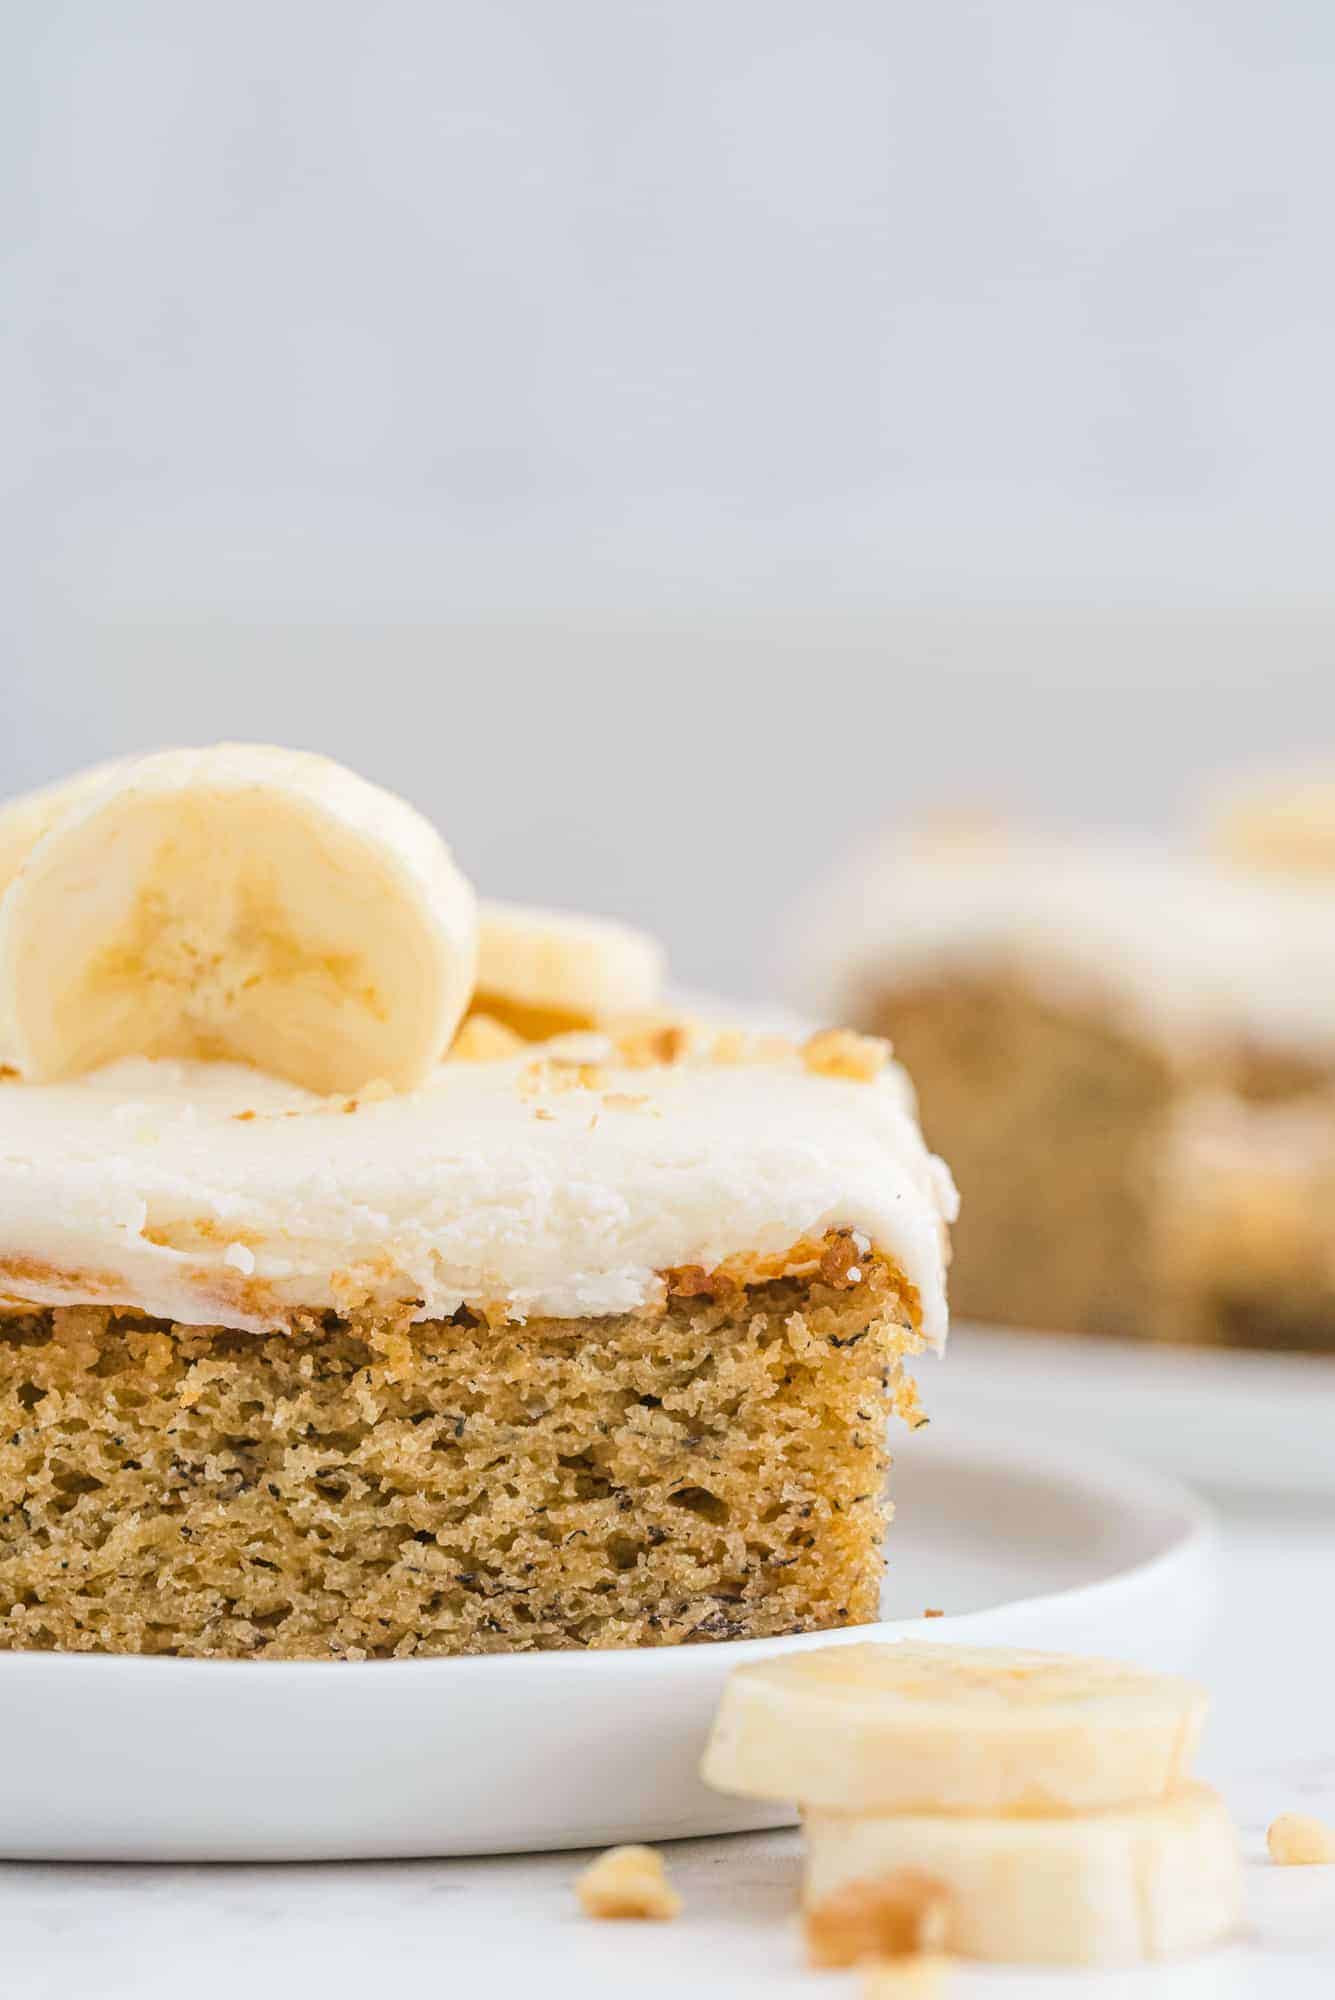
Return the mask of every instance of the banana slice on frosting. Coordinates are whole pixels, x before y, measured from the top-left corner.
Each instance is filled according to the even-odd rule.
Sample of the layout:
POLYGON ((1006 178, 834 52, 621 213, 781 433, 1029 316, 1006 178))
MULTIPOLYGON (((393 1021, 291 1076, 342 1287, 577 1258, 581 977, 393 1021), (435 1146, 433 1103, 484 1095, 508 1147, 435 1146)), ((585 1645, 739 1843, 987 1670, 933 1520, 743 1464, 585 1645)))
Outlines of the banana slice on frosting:
POLYGON ((589 916, 486 901, 481 904, 477 1009, 531 1040, 590 1026, 609 1017, 636 1014, 655 1005, 661 990, 665 960, 656 939, 629 926, 589 916))
POLYGON ((64 780, 17 796, 0 805, 0 896, 4 893, 37 842, 72 806, 95 795, 116 775, 129 768, 135 759, 107 761, 91 766, 64 780))
POLYGON ((374 1078, 411 1088, 437 1065, 473 995, 478 924, 474 895, 434 828, 406 803, 324 757, 265 746, 224 744, 210 749, 165 751, 70 780, 67 786, 15 802, 0 819, 0 860, 15 869, 0 895, 0 1057, 30 1080, 57 1080, 129 1055, 227 1058, 248 1062, 319 1092, 355 1091, 374 1078))
POLYGON ((897 1883, 930 1883, 943 1911, 944 1949, 967 1958, 997 1963, 1123 1966, 1200 1952, 1220 1942, 1238 1926, 1242 1909, 1242 1877, 1236 1832, 1222 1800, 1205 1786, 1188 1785, 1164 1799, 1082 1815, 1050 1818, 942 1815, 846 1815, 821 1811, 806 1814, 805 1915, 809 1946, 820 1964, 851 1963, 866 1930, 865 1913, 892 1894, 897 1883))
POLYGON ((1164 1797, 1184 1780, 1204 1721, 1207 1698, 1193 1683, 1105 1661, 1001 1648, 975 1648, 903 1642, 891 1645, 858 1644, 798 1652, 739 1669, 729 1678, 702 1768, 706 1781, 720 1791, 847 1812, 950 1814, 1083 1811, 1164 1797))

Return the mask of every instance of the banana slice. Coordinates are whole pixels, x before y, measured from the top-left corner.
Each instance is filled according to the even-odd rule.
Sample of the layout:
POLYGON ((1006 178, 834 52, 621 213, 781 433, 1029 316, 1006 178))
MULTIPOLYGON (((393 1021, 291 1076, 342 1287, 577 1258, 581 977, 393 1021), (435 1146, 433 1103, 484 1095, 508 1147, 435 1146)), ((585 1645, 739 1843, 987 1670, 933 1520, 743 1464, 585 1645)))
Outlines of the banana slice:
POLYGON ((1185 1777, 1204 1720, 1207 1698, 1194 1684, 1109 1662, 1025 1651, 903 1642, 892 1645, 848 1645, 794 1653, 738 1669, 728 1681, 701 1770, 707 1783, 724 1792, 846 1811, 957 1813, 1078 1811, 1164 1796, 1185 1777))
POLYGON ((1218 802, 1210 816, 1209 830, 1213 845, 1225 858, 1248 866, 1299 876, 1326 876, 1335 870, 1335 771, 1325 770, 1280 776, 1218 802))
POLYGON ((74 805, 90 797, 105 786, 114 775, 128 768, 133 759, 102 762, 52 785, 16 796, 0 805, 0 892, 1 896, 29 856, 37 841, 74 805))
POLYGON ((531 1041, 590 1026, 611 1016, 633 1014, 653 1006, 660 993, 664 968, 663 950, 655 939, 635 929, 595 917, 485 901, 481 904, 477 1007, 531 1041))
POLYGON ((357 1091, 373 1078, 407 1089, 438 1063, 471 996, 476 958, 476 902, 433 827, 405 803, 325 758, 263 746, 222 745, 211 749, 165 751, 111 769, 97 785, 77 779, 0 898, 0 1055, 30 1081, 70 1076, 130 1054, 230 1058, 248 1062, 319 1092, 357 1091))
POLYGON ((870 1902, 882 1895, 886 1880, 909 1875, 938 1884, 945 1913, 945 1949, 964 1957, 998 1963, 1122 1966, 1203 1951, 1227 1937, 1241 1920, 1242 1878, 1236 1833, 1223 1802, 1207 1787, 1189 1784, 1163 1800, 1089 1814, 1048 1818, 807 1813, 804 1909, 829 1962, 832 1912, 846 1911, 850 1938, 862 1932, 856 1920, 859 1884, 870 1902))

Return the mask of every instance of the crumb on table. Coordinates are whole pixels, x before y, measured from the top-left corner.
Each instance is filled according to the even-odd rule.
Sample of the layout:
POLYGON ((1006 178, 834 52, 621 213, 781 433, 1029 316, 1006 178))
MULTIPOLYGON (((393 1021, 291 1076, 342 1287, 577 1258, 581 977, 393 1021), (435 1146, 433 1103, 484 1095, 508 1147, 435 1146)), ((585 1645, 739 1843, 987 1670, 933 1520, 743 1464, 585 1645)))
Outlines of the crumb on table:
POLYGON ((848 1967, 870 1960, 900 1961, 943 1950, 949 1921, 949 1893, 943 1884, 914 1870, 902 1869, 881 1876, 845 1883, 805 1913, 805 1934, 809 1963, 816 1968, 848 1967))
POLYGON ((1276 1818, 1267 1829, 1267 1845, 1271 1859, 1279 1865, 1335 1864, 1335 1828, 1313 1816, 1291 1813, 1285 1813, 1276 1818))
POLYGON ((593 1861, 575 1880, 576 1895, 586 1915, 602 1919, 667 1920, 679 1915, 683 1901, 668 1881, 662 1856, 646 1846, 629 1845, 612 1848, 593 1861))

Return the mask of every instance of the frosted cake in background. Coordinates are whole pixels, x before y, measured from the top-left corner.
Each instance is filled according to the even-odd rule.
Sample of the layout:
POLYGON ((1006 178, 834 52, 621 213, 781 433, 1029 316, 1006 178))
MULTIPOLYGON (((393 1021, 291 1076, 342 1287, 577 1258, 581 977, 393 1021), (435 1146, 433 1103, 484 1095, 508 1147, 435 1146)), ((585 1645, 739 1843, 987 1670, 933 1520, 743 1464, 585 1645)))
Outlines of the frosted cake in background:
MULTIPOLYGON (((930 839, 897 839, 854 862, 802 924, 797 980, 805 1005, 889 1038, 916 1082, 927 1139, 948 1152, 964 1199, 952 1288, 957 1313, 1014 1325, 1111 1334, 1321 1347, 1333 1343, 1329 1310, 1247 1310, 1227 1230, 1192 1227, 1200 1261, 1208 1233, 1213 1269, 1195 1271, 1196 1306, 1186 1308, 1181 1217, 1200 1200, 1207 1173, 1188 1113, 1203 1098, 1236 1106, 1240 1131, 1248 1109, 1308 1103, 1319 1125, 1335 1075, 1335 877, 1216 855, 1077 841, 1036 841, 977 827, 930 839), (1212 1312, 1199 1302, 1208 1294, 1235 1304, 1212 1312)), ((1255 847, 1264 821, 1252 810, 1248 837, 1255 847)))

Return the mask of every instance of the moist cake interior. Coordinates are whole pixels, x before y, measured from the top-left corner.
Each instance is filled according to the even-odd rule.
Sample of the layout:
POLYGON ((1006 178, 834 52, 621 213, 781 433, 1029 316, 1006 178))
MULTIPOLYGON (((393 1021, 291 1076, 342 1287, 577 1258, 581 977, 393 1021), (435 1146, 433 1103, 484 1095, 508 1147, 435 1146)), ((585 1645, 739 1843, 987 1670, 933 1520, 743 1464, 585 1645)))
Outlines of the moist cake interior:
POLYGON ((699 1270, 676 1271, 662 1306, 614 1316, 492 1324, 468 1311, 418 1324, 366 1314, 313 1315, 289 1332, 255 1333, 192 1326, 92 1306, 33 1310, 0 1320, 0 1488, 16 1499, 0 1520, 0 1647, 267 1658, 366 1658, 558 1648, 643 1646, 835 1628, 876 1617, 885 1523, 886 1417, 917 1410, 902 1357, 920 1348, 914 1296, 896 1268, 836 1231, 807 1253, 807 1274, 747 1285, 699 1270))

